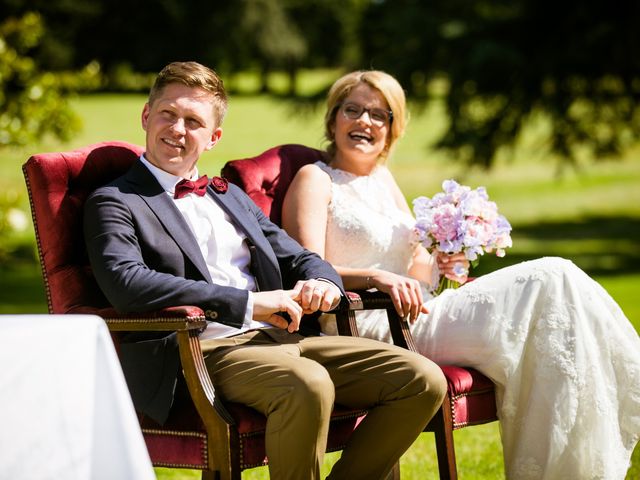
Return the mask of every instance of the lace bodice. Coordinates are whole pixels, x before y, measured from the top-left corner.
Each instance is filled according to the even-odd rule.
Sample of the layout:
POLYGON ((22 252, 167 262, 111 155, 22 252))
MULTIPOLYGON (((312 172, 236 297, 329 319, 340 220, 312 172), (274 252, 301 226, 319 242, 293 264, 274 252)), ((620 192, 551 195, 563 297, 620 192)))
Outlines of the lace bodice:
POLYGON ((326 260, 335 265, 360 268, 379 268, 399 274, 406 274, 411 258, 412 250, 411 246, 415 239, 413 228, 415 221, 411 215, 397 207, 392 195, 382 178, 384 166, 378 166, 369 176, 358 176, 342 170, 332 168, 323 162, 316 162, 316 165, 328 174, 332 181, 331 201, 328 207, 328 221, 326 234, 325 253, 326 260))

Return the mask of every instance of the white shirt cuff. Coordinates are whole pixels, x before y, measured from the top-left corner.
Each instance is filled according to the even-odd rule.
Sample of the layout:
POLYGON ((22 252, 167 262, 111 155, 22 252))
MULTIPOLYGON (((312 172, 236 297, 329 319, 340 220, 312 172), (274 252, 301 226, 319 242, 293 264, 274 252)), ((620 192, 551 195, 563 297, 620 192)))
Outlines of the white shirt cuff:
POLYGON ((253 326, 253 311, 254 303, 253 292, 249 290, 247 304, 245 314, 243 322, 243 327, 249 328, 253 326))

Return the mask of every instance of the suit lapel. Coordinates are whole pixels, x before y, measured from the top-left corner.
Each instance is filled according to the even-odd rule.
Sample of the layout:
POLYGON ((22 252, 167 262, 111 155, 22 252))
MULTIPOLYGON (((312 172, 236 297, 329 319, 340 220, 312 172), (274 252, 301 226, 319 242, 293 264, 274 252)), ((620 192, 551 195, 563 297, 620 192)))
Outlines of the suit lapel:
POLYGON ((184 254, 195 266, 204 278, 211 283, 211 277, 197 242, 183 216, 149 170, 138 160, 125 176, 127 180, 134 190, 146 203, 164 227, 167 234, 172 237, 184 254))

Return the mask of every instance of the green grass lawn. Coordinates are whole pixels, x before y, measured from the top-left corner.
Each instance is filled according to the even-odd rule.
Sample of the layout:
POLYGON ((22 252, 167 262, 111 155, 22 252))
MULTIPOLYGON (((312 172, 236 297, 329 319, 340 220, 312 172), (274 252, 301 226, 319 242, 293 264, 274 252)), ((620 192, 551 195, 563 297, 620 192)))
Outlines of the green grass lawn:
MULTIPOLYGON (((570 258, 603 285, 621 306, 638 331, 640 327, 640 221, 640 145, 619 159, 590 164, 582 162, 580 170, 567 172, 563 178, 556 178, 556 163, 545 160, 544 148, 524 143, 511 158, 502 158, 497 169, 487 172, 460 166, 428 147, 444 126, 438 104, 422 112, 414 110, 407 134, 398 147, 390 165, 409 200, 419 195, 431 195, 439 190, 443 179, 454 178, 473 187, 483 184, 514 226, 514 246, 504 259, 483 258, 477 274, 515 262, 544 255, 559 255, 570 258)), ((280 143, 301 143, 322 149, 322 106, 315 110, 292 105, 280 100, 257 96, 231 98, 222 141, 202 158, 201 172, 216 174, 226 160, 254 155, 280 143)), ((0 152, 0 201, 17 206, 28 214, 28 202, 20 167, 30 154, 43 151, 65 150, 105 140, 122 140, 143 144, 144 138, 140 123, 140 115, 145 98, 140 95, 100 95, 82 96, 73 103, 85 122, 85 130, 66 146, 45 138, 40 144, 18 149, 6 149, 0 152)), ((46 312, 46 303, 38 266, 33 257, 33 231, 29 229, 18 234, 2 236, 0 252, 11 251, 9 258, 0 256, 0 313, 46 312), (18 250, 10 247, 17 242, 23 244, 18 250)), ((464 479, 490 479, 503 477, 498 423, 459 430, 455 434, 460 477, 464 479)), ((438 478, 432 434, 424 433, 403 457, 401 466, 405 480, 438 478)), ((158 469, 158 479, 197 479, 197 472, 158 469)), ((268 478, 266 468, 259 468, 243 473, 244 480, 268 478)), ((640 450, 636 449, 629 478, 640 478, 640 450)), ((338 454, 327 455, 326 472, 338 454)))

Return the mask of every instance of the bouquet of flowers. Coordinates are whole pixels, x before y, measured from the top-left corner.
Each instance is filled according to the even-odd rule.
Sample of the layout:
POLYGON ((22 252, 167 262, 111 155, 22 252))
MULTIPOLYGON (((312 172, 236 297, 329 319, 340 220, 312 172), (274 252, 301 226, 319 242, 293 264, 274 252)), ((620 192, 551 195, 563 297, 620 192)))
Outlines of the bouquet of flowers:
MULTIPOLYGON (((505 256, 505 248, 512 247, 511 226, 505 217, 499 214, 495 202, 490 201, 486 189, 481 186, 473 190, 467 186, 463 186, 452 180, 445 180, 442 185, 443 191, 430 198, 422 196, 413 200, 413 208, 416 219, 415 229, 419 240, 430 252, 458 253, 463 252, 473 266, 477 265, 479 256, 494 251, 499 258, 505 256)), ((436 290, 437 295, 447 288, 456 288, 460 284, 443 276, 436 290)), ((461 276, 467 273, 462 264, 458 264, 453 268, 457 275, 461 276)))

